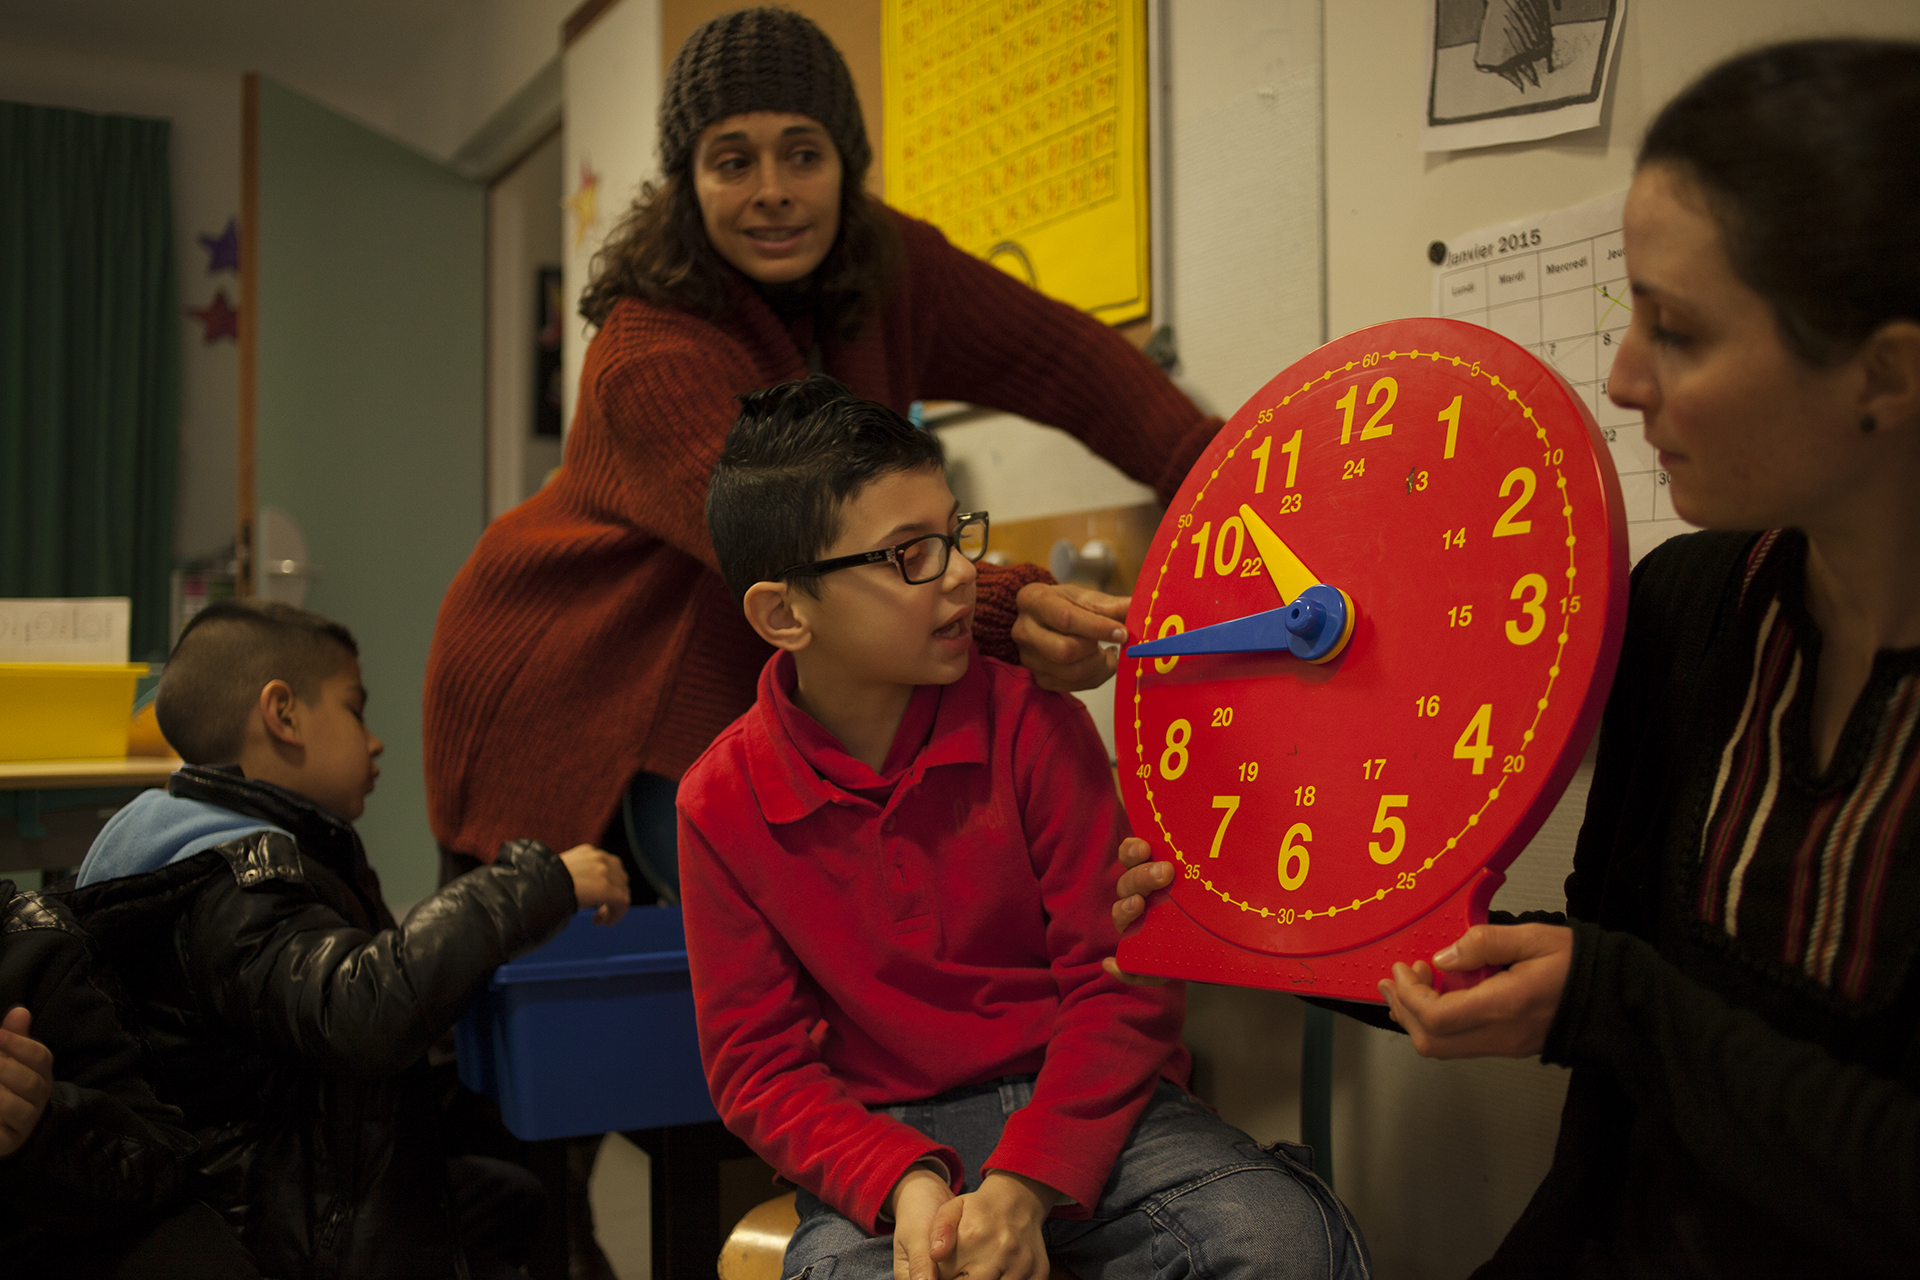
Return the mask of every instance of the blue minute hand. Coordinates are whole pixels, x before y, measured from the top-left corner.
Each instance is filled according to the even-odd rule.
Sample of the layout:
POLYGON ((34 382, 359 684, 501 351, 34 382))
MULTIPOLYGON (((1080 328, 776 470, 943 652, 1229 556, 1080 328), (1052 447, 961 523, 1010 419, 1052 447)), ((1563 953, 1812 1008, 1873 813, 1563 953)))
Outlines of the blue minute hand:
POLYGON ((1342 650, 1351 634, 1352 604, 1341 590, 1319 583, 1300 592, 1289 605, 1198 628, 1129 647, 1125 655, 1130 658, 1256 652, 1289 652, 1305 661, 1318 663, 1328 661, 1342 650))

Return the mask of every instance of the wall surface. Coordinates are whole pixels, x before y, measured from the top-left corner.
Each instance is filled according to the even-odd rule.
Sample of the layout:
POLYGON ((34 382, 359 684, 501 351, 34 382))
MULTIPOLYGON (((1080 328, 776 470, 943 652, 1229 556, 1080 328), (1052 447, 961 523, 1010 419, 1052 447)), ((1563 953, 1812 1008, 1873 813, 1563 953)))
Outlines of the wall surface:
POLYGON ((257 481, 259 506, 285 510, 303 530, 316 570, 305 605, 350 627, 359 639, 362 675, 371 696, 367 718, 386 743, 381 780, 357 825, 390 903, 402 908, 432 893, 438 866, 427 818, 420 715, 428 647, 441 597, 478 538, 484 523, 484 199, 479 185, 267 79, 260 89, 257 481))
MULTIPOLYGON (((487 189, 488 314, 487 409, 488 422, 487 515, 493 519, 537 491, 549 471, 561 463, 561 438, 532 436, 530 422, 534 397, 535 356, 532 339, 537 315, 537 269, 560 264, 566 239, 561 205, 563 141, 557 132, 487 189)), ((562 331, 572 323, 573 307, 565 304, 564 286, 562 331)))
POLYGON ((1153 231, 1166 247, 1167 276, 1155 321, 1173 325, 1180 355, 1176 379, 1204 408, 1227 417, 1279 371, 1326 339, 1322 310, 1320 6, 1310 0, 1202 0, 1168 5, 1164 72, 1168 79, 1167 152, 1155 163, 1164 176, 1163 217, 1153 231))
MULTIPOLYGON (((210 274, 198 235, 216 236, 239 207, 240 73, 251 68, 274 72, 278 57, 264 56, 228 67, 139 60, 81 48, 10 42, 0 33, 0 100, 171 119, 176 248, 182 306, 202 307, 219 287, 237 302, 235 274, 210 274)), ((452 156, 559 53, 561 25, 577 0, 479 0, 442 25, 420 49, 413 74, 398 86, 375 86, 344 67, 340 75, 282 73, 278 78, 311 98, 439 160, 452 156)), ((183 318, 179 480, 174 551, 180 558, 219 552, 230 544, 234 531, 236 355, 232 340, 205 343, 197 320, 183 318)))
MULTIPOLYGON (((196 236, 217 236, 239 207, 240 77, 236 75, 91 55, 58 49, 0 42, 0 99, 81 110, 169 119, 177 267, 182 307, 204 307, 220 287, 237 302, 237 276, 233 273, 208 274, 208 256, 196 236)), ((184 316, 181 327, 181 395, 179 475, 174 544, 175 555, 188 556, 220 551, 232 541, 234 525, 236 398, 236 345, 229 338, 206 344, 198 321, 184 316)))
MULTIPOLYGON (((1425 6, 1421 0, 1339 0, 1325 4, 1326 239, 1330 334, 1340 334, 1381 320, 1429 313, 1427 244, 1484 225, 1567 206, 1626 186, 1637 141, 1651 117, 1668 98, 1719 59, 1763 41, 1820 33, 1920 35, 1920 7, 1909 0, 1838 0, 1814 7, 1795 0, 1716 0, 1712 3, 1634 0, 1627 17, 1613 90, 1599 127, 1549 140, 1465 152, 1424 154, 1416 149, 1424 90, 1425 6)), ((1336 1038, 1335 1144, 1340 1188, 1370 1237, 1377 1274, 1387 1280, 1465 1275, 1495 1247, 1549 1164, 1566 1074, 1534 1062, 1433 1063, 1416 1059, 1404 1038, 1341 1019, 1336 1038)), ((1584 768, 1557 812, 1512 869, 1496 908, 1558 907, 1589 774, 1584 768)), ((1243 1046, 1220 1070, 1223 1109, 1243 1107, 1257 1133, 1269 1123, 1282 1132, 1290 1115, 1263 1090, 1258 1072, 1265 1054, 1243 1046)), ((1195 993, 1196 1022, 1227 1023, 1239 1044, 1255 1034, 1248 1023, 1276 1010, 1275 999, 1244 992, 1195 993)))
POLYGON ((442 161, 452 157, 502 107, 539 74, 546 63, 560 52, 562 25, 580 0, 472 0, 437 31, 418 55, 412 75, 395 92, 391 131, 401 140, 442 161))
MULTIPOLYGON (((587 281, 591 257, 636 198, 641 184, 657 174, 656 123, 662 71, 660 47, 661 14, 658 0, 619 0, 582 33, 563 54, 564 145, 563 182, 568 198, 576 195, 587 167, 597 176, 594 220, 580 235, 574 212, 567 214, 563 285, 569 308, 576 307, 587 281)), ((563 424, 571 431, 582 361, 590 333, 577 315, 571 315, 563 332, 563 424)))

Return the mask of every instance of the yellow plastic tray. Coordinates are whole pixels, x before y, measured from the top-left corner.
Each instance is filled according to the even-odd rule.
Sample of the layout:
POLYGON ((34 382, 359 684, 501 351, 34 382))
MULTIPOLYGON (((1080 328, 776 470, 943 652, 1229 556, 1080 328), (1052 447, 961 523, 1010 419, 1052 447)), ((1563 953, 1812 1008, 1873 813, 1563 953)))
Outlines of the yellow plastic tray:
POLYGON ((113 758, 126 756, 131 711, 137 680, 148 672, 147 664, 0 663, 0 761, 113 758))

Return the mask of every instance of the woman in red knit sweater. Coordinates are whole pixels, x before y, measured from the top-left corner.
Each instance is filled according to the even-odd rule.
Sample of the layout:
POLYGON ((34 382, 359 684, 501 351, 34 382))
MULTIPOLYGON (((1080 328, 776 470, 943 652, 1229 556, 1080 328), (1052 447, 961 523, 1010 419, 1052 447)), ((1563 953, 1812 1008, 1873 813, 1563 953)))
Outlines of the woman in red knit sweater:
MULTIPOLYGON (((742 393, 822 370, 901 413, 916 399, 962 399, 1066 428, 1130 475, 1170 495, 1218 426, 1113 331, 950 246, 936 229, 889 210, 862 190, 871 155, 850 76, 836 48, 810 21, 785 9, 724 14, 693 32, 671 66, 659 115, 663 179, 647 188, 598 256, 581 312, 600 328, 587 352, 565 466, 539 494, 493 523, 449 590, 436 625, 425 696, 425 754, 432 827, 447 852, 485 861, 504 840, 531 835, 559 848, 618 834, 624 792, 643 848, 663 829, 665 845, 642 854, 642 868, 672 886, 672 781, 754 700, 755 677, 767 654, 721 582, 702 518, 707 481, 742 393)), ((1027 662, 1058 688, 1097 685, 1112 669, 1093 639, 1117 638, 1125 600, 1069 595, 1037 567, 982 568, 975 636, 983 652, 1027 662)))

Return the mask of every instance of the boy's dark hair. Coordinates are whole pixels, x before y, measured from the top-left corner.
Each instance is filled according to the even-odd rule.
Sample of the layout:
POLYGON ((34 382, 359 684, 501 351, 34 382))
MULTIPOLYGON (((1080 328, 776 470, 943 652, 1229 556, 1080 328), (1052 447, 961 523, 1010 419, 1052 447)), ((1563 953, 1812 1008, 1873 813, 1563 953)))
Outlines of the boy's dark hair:
MULTIPOLYGON (((840 535, 840 508, 863 486, 884 474, 943 466, 944 456, 938 437, 913 425, 885 405, 861 399, 832 377, 820 375, 739 396, 742 407, 712 474, 706 502, 707 524, 723 576, 738 602, 756 582, 781 580, 785 569, 817 559, 840 535)), ((786 579, 810 595, 818 596, 818 577, 794 575, 786 579)))
POLYGON ((322 683, 358 655, 357 643, 346 626, 278 601, 223 600, 205 607, 189 621, 165 665, 155 702, 156 718, 166 741, 191 765, 227 764, 237 760, 244 744, 246 721, 263 687, 275 679, 284 680, 302 702, 314 702, 322 683))

